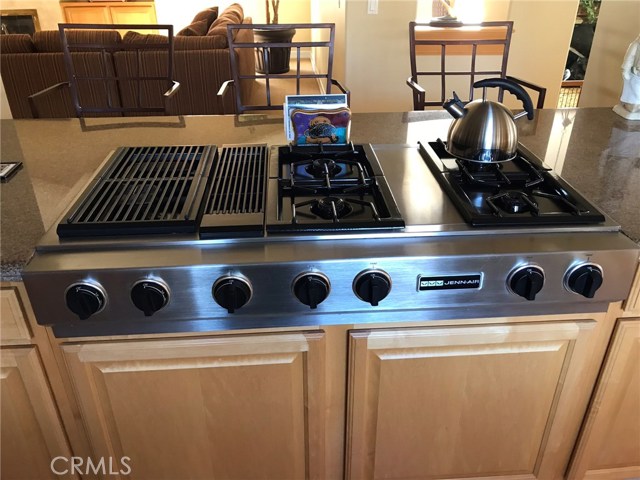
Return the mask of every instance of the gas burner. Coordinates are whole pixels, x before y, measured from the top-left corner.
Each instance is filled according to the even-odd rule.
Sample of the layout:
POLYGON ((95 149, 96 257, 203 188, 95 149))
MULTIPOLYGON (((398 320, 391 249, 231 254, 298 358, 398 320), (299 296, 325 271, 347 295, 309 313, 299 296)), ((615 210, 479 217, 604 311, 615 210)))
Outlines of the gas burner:
POLYGON ((478 162, 460 159, 456 158, 456 162, 461 170, 463 169, 471 173, 488 172, 496 172, 502 170, 502 164, 498 163, 478 162))
POLYGON ((323 178, 328 175, 331 179, 337 175, 341 172, 343 168, 332 159, 321 157, 323 158, 319 158, 313 159, 311 163, 305 167, 306 172, 316 178, 323 178))
POLYGON ((451 157, 446 151, 445 143, 439 140, 425 144, 420 143, 419 152, 429 168, 465 220, 473 226, 558 225, 592 224, 604 222, 606 217, 560 177, 555 174, 530 152, 520 144, 517 154, 513 160, 485 166, 474 162, 465 161, 451 157))
POLYGON ((487 202, 498 215, 500 210, 510 214, 517 214, 527 212, 531 212, 535 215, 538 210, 538 205, 530 196, 523 192, 513 191, 509 191, 487 198, 487 202))
POLYGON ((353 207, 346 201, 340 198, 334 197, 325 197, 314 202, 310 209, 311 212, 320 217, 327 220, 343 218, 348 215, 353 211, 353 207))
POLYGON ((511 185, 512 181, 509 177, 502 172, 502 164, 494 163, 485 163, 475 162, 459 159, 455 159, 458 168, 463 180, 468 184, 499 188, 511 185))
POLYGON ((272 157, 270 172, 269 187, 275 207, 267 212, 266 229, 269 234, 280 232, 342 232, 349 233, 403 228, 404 224, 374 152, 370 145, 348 145, 311 146, 282 146, 277 148, 277 159, 272 157))

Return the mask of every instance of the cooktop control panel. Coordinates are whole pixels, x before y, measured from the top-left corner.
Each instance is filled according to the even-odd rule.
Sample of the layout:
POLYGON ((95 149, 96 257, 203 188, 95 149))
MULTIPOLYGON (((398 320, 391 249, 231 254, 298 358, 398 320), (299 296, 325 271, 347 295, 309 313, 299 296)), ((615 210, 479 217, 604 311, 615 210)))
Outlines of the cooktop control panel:
MULTIPOLYGON (((104 258, 110 262, 86 275, 65 268, 31 277, 28 286, 38 320, 59 325, 106 324, 119 320, 128 322, 127 331, 145 331, 146 325, 155 322, 183 323, 186 329, 195 328, 193 322, 223 322, 226 328, 248 328, 253 325, 285 326, 293 324, 342 323, 341 315, 348 313, 363 322, 388 321, 389 316, 399 320, 416 316, 423 319, 462 318, 476 315, 479 308, 500 315, 515 308, 523 314, 545 311, 546 306, 558 313, 558 305, 566 305, 567 313, 625 298, 631 278, 613 272, 623 272, 622 263, 637 261, 634 250, 611 255, 606 252, 544 252, 522 255, 512 254, 437 256, 413 256, 412 251, 421 249, 420 242, 405 242, 406 257, 379 257, 357 258, 345 251, 345 258, 309 258, 305 261, 254 263, 247 257, 247 263, 230 265, 218 262, 222 252, 217 249, 192 247, 191 252, 201 263, 192 265, 156 267, 153 262, 159 258, 151 251, 140 251, 136 268, 113 268, 120 256, 123 263, 132 257, 112 251, 104 258)), ((270 245, 270 255, 278 256, 304 249, 304 241, 293 246, 282 243, 270 245)), ((32 268, 42 267, 36 257, 32 268)), ((319 248, 327 253, 332 247, 327 245, 319 248)))

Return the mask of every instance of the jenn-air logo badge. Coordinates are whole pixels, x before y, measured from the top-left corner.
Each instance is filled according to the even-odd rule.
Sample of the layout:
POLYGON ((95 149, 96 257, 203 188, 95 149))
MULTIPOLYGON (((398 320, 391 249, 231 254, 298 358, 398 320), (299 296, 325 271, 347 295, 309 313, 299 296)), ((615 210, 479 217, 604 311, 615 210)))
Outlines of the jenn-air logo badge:
POLYGON ((468 275, 442 276, 418 276, 418 291, 437 290, 460 289, 479 289, 481 286, 481 274, 472 274, 468 275))

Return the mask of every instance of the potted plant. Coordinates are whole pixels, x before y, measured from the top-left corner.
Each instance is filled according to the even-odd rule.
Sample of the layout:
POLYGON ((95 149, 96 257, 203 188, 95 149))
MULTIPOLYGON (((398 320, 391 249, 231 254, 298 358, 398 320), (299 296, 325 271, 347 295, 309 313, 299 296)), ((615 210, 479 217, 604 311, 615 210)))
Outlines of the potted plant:
MULTIPOLYGON (((290 54, 291 50, 289 47, 273 47, 271 48, 256 48, 256 71, 263 74, 268 73, 276 74, 285 73, 289 71, 290 54), (265 63, 265 55, 267 60, 265 63)), ((271 27, 262 29, 258 28, 254 29, 254 37, 257 42, 274 43, 287 43, 291 41, 296 32, 294 28, 285 28, 271 27)), ((280 0, 265 0, 266 18, 266 23, 270 25, 277 25, 280 0)))
POLYGON ((278 12, 279 8, 280 0, 265 0, 266 20, 266 24, 278 24, 278 12), (271 20, 271 11, 273 11, 273 23, 271 20))
POLYGON ((580 0, 579 4, 578 13, 578 17, 585 23, 591 24, 595 24, 597 21, 600 5, 601 4, 600 0, 580 0))

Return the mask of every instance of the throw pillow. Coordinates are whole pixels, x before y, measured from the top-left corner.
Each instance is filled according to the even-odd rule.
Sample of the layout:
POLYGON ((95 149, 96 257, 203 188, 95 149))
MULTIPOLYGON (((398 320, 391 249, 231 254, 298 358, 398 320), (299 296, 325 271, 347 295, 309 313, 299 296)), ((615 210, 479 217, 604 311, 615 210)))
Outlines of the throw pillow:
POLYGON ((202 19, 204 20, 196 21, 179 31, 175 36, 202 36, 206 35, 209 27, 206 19, 202 19))
POLYGON ((229 6, 212 24, 207 33, 207 36, 212 36, 221 37, 220 41, 225 44, 222 48, 227 47, 227 42, 226 38, 227 32, 227 24, 242 24, 244 17, 242 6, 236 3, 229 6))
POLYGON ((215 21, 218 16, 218 11, 219 11, 217 6, 215 6, 202 11, 197 14, 196 15, 191 22, 192 24, 206 19, 207 25, 206 29, 208 30, 211 24, 215 21))

